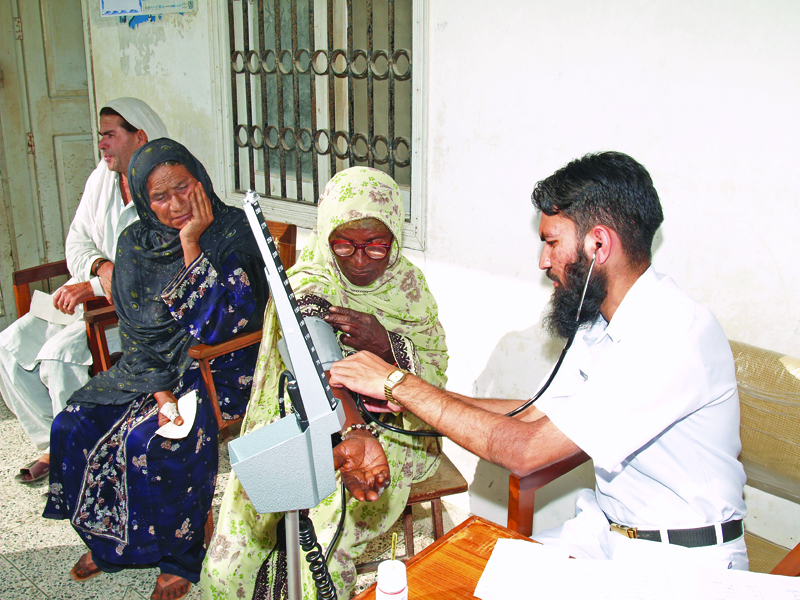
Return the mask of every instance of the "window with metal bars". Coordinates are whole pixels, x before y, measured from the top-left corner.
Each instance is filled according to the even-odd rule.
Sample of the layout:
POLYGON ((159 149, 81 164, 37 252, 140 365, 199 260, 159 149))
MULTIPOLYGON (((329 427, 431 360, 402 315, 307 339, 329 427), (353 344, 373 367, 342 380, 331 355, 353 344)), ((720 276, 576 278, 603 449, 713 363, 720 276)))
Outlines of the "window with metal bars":
POLYGON ((412 52, 413 10, 420 0, 228 0, 230 90, 233 186, 238 193, 254 188, 264 198, 307 206, 315 206, 321 190, 333 174, 351 166, 364 165, 384 170, 399 184, 406 206, 407 222, 412 220, 412 52))

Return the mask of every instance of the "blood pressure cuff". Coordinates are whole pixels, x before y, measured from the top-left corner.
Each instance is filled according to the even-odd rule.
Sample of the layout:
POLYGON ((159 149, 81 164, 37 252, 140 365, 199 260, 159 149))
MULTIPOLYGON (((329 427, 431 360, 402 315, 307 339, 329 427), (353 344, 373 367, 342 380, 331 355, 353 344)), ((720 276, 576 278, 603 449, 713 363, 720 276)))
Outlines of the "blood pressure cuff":
MULTIPOLYGON (((333 363, 343 358, 343 353, 339 344, 336 336, 331 326, 321 318, 305 316, 305 322, 311 336, 311 340, 322 363, 324 371, 328 371, 333 363)), ((278 349, 283 360, 288 370, 294 374, 292 365, 284 338, 281 338, 278 342, 278 349)))

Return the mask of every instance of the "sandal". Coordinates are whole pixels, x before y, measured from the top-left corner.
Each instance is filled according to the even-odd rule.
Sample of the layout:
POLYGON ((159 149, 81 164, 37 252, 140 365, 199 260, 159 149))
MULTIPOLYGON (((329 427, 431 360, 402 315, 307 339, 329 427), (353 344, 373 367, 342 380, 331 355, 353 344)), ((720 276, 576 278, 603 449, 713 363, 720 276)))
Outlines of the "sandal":
POLYGON ((29 484, 38 481, 48 476, 50 469, 49 463, 34 460, 31 463, 20 469, 20 471, 14 478, 18 483, 29 484))
POLYGON ((152 600, 180 600, 188 594, 192 584, 187 580, 177 575, 165 574, 163 573, 158 576, 155 589, 149 598, 152 600), (168 582, 166 577, 171 577, 168 582))
POLYGON ((81 556, 81 557, 70 571, 70 578, 75 581, 84 582, 104 572, 92 561, 91 552, 87 552, 81 556))

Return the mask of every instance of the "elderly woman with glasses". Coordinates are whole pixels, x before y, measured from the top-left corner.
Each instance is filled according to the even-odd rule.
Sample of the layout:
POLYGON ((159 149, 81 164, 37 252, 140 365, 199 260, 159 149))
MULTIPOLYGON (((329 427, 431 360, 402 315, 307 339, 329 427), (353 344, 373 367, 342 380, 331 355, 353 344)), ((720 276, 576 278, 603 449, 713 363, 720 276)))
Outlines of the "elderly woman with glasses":
MULTIPOLYGON (((397 184, 380 170, 357 166, 334 175, 319 199, 317 224, 297 264, 287 272, 302 313, 323 318, 336 330, 344 354, 365 349, 439 387, 444 387, 448 359, 444 331, 438 318, 438 308, 421 271, 401 255, 404 208, 397 184)), ((372 425, 366 428, 358 410, 353 418, 349 416, 343 434, 344 441, 358 440, 366 444, 374 443, 373 427, 388 462, 391 480, 381 494, 369 494, 365 503, 348 495, 344 508, 338 491, 309 512, 319 541, 327 554, 343 510, 345 514, 343 529, 331 551, 328 566, 339 598, 348 598, 356 580, 355 561, 369 541, 388 530, 403 512, 412 483, 428 478, 438 467, 439 448, 436 438, 403 435, 372 425)), ((205 561, 202 580, 206 598, 264 598, 281 597, 286 581, 281 514, 257 514, 236 477, 232 475, 223 499, 216 530, 205 561)), ((268 306, 264 319, 264 333, 254 386, 243 428, 243 435, 278 418, 278 382, 284 366, 276 347, 281 334, 273 305, 268 306)), ((369 410, 381 413, 379 420, 410 431, 427 428, 421 420, 382 399, 364 399, 369 410)), ((303 598, 316 599, 316 590, 304 560, 303 598)))

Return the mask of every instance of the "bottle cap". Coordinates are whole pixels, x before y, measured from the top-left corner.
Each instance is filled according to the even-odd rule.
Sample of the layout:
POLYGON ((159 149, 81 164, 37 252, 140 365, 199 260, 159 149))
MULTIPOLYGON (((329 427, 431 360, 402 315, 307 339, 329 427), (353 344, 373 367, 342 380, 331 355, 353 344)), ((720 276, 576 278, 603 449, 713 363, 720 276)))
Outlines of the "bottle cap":
POLYGON ((377 572, 378 576, 377 588, 387 593, 395 593, 405 589, 407 582, 405 565, 402 561, 396 560, 389 560, 379 563, 377 572))

